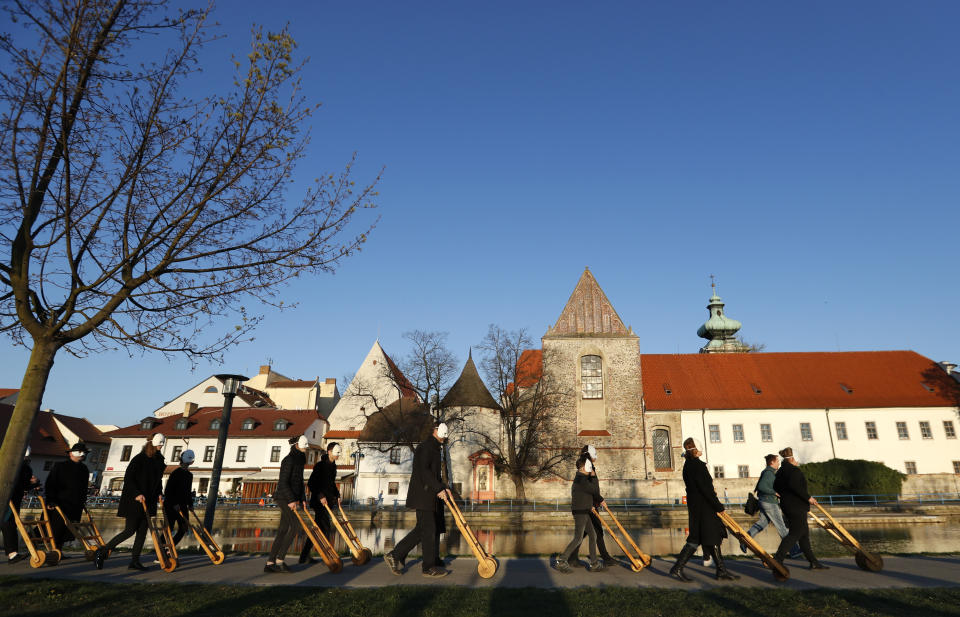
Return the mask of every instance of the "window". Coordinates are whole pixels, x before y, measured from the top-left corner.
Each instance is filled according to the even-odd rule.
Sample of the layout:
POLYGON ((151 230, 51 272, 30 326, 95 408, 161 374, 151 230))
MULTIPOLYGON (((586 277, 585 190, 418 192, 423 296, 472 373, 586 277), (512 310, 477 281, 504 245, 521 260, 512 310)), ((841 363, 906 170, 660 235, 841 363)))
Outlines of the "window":
POLYGON ((388 495, 398 495, 399 491, 399 482, 388 482, 388 495))
POLYGON ((905 461, 905 468, 906 474, 911 475, 916 475, 917 473, 916 463, 913 461, 905 461))
POLYGON ((760 424, 761 436, 762 442, 773 442, 772 429, 770 424, 760 424))
POLYGON ((662 386, 666 395, 672 395, 672 390, 669 384, 665 382, 662 386))
POLYGON ((803 441, 812 441, 812 434, 811 427, 810 423, 800 423, 800 427, 801 437, 803 441))
POLYGON ((105 464, 108 456, 108 451, 105 449, 100 452, 100 455, 99 460, 100 464, 105 464))
POLYGON ((848 438, 845 422, 840 421, 835 423, 835 428, 836 436, 837 440, 847 440, 848 438))
POLYGON ((738 465, 738 478, 750 478, 749 471, 749 465, 738 465))
POLYGON ((175 424, 175 430, 186 430, 189 426, 189 420, 185 419, 186 418, 182 418, 177 420, 175 424))
POLYGON ((870 440, 874 440, 878 439, 878 435, 875 422, 871 421, 865 422, 867 438, 870 440))
POLYGON ((724 467, 721 465, 715 465, 713 469, 714 471, 714 479, 720 479, 724 478, 724 467))
POLYGON ((274 446, 271 448, 270 461, 273 462, 280 462, 281 446, 274 446))
POLYGON ((581 371, 582 397, 585 399, 599 399, 603 398, 602 362, 601 356, 591 355, 581 357, 581 371))
POLYGON ((900 440, 904 440, 909 439, 909 435, 907 426, 905 422, 896 422, 897 433, 900 440))
POLYGON ((212 462, 214 457, 215 450, 215 446, 206 446, 204 451, 203 462, 212 462))
MULTIPOLYGON (((124 481, 122 477, 112 478, 109 484, 109 490, 112 492, 118 491, 122 491, 124 481)), ((955 466, 956 468, 956 461, 955 466)))
POLYGON ((236 458, 236 462, 245 462, 246 455, 247 451, 247 446, 240 445, 242 446, 238 446, 236 458))
POLYGON ((251 418, 246 418, 242 425, 241 430, 253 430, 256 424, 255 420, 251 418))
POLYGON ((143 430, 151 430, 154 426, 154 422, 152 419, 148 418, 142 421, 140 427, 143 430))
POLYGON ((956 435, 955 428, 953 422, 948 420, 943 422, 945 434, 946 438, 951 439, 955 439, 956 435))
POLYGON ((733 424, 733 436, 734 442, 744 442, 744 433, 742 424, 733 424))
POLYGON ((171 458, 172 462, 179 462, 181 458, 181 453, 184 447, 180 446, 174 446, 172 451, 171 458))
POLYGON ((717 443, 721 442, 720 435, 719 425, 715 424, 711 424, 708 428, 709 428, 709 438, 711 443, 717 443))
POLYGON ((932 439, 933 437, 932 430, 929 421, 920 421, 919 424, 921 432, 922 439, 932 439))
POLYGON ((273 428, 274 431, 285 431, 287 428, 287 420, 280 419, 275 421, 273 428))
POLYGON ((210 430, 219 430, 221 426, 221 421, 218 417, 217 419, 212 420, 210 424, 210 430))
POLYGON ((657 429, 653 431, 653 440, 654 460, 655 470, 660 471, 671 471, 673 467, 669 431, 666 429, 657 429))
POLYGON ((204 391, 204 393, 211 393, 215 394, 219 392, 216 386, 211 386, 207 387, 204 391))
POLYGON ((126 445, 122 447, 121 457, 120 461, 125 462, 130 460, 132 452, 132 445, 126 445))
POLYGON ((389 462, 392 464, 399 464, 401 461, 401 452, 399 448, 392 448, 389 452, 389 462))
POLYGON ((960 474, 960 461, 952 461, 954 472, 956 474, 960 474))
POLYGON ((209 484, 209 478, 201 478, 199 481, 198 488, 197 490, 198 494, 204 494, 204 495, 208 492, 209 484))

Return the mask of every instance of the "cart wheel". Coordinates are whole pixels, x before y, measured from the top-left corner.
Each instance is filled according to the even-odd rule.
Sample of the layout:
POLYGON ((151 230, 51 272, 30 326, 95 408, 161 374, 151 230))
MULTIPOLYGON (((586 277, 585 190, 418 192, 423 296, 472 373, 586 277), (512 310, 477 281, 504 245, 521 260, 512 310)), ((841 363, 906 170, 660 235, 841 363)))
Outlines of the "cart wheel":
POLYGON ((369 562, 372 558, 372 553, 369 549, 365 548, 361 552, 359 557, 353 557, 352 560, 353 564, 357 566, 362 566, 369 562))
POLYGON ((60 561, 62 557, 62 552, 58 549, 54 549, 54 550, 47 552, 46 564, 52 566, 56 566, 60 561))
POLYGON ((31 567, 35 568, 39 568, 45 563, 46 557, 46 553, 43 551, 37 551, 35 555, 31 555, 30 563, 31 567))
POLYGON ((630 567, 633 572, 638 573, 642 571, 644 569, 645 565, 641 562, 639 565, 635 564, 631 561, 630 563, 630 567))
POLYGON ((883 559, 878 555, 865 552, 857 552, 855 555, 855 561, 860 568, 867 571, 878 572, 883 569, 883 559))
POLYGON ((492 578, 498 570, 499 563, 494 557, 489 556, 478 563, 477 569, 480 576, 486 579, 492 578))
POLYGON ((783 582, 789 580, 789 575, 785 575, 778 570, 774 569, 772 572, 774 578, 779 582, 783 582))
POLYGON ((333 566, 329 568, 331 573, 336 574, 342 571, 343 567, 343 565, 342 560, 336 560, 338 561, 334 562, 333 566))
POLYGON ((86 550, 84 554, 86 560, 88 561, 92 561, 95 557, 96 550, 86 550))
POLYGON ((649 555, 644 555, 640 560, 640 561, 644 568, 645 568, 649 567, 652 563, 652 559, 649 555))
POLYGON ((166 572, 173 572, 176 568, 178 564, 177 559, 168 559, 166 567, 162 567, 162 570, 166 572))
POLYGON ((222 551, 218 551, 214 553, 214 558, 212 561, 213 565, 219 565, 223 563, 225 559, 225 555, 222 551))

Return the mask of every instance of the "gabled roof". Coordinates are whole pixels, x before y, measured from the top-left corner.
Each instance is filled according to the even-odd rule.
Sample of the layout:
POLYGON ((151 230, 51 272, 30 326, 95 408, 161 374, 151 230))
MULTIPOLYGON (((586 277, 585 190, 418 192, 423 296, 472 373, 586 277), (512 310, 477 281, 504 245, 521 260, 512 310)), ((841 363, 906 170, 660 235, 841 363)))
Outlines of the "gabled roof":
POLYGON ((276 404, 271 399, 265 392, 255 389, 245 385, 241 385, 236 396, 250 407, 261 408, 275 408, 276 404))
POLYGON ((54 413, 54 417, 60 422, 67 427, 67 429, 77 435, 79 439, 87 443, 110 444, 110 438, 98 429, 85 418, 68 416, 54 413))
MULTIPOLYGON (((301 410, 250 408, 238 408, 233 410, 228 433, 229 437, 288 437, 303 434, 314 421, 321 418, 315 410, 301 410), (274 431, 274 423, 280 419, 288 420, 288 427, 282 431, 274 431), (249 418, 255 421, 254 429, 243 430, 244 421, 249 418)), ((214 419, 221 418, 222 407, 204 407, 188 418, 188 426, 183 429, 176 429, 177 423, 183 416, 169 416, 161 418, 156 418, 152 429, 143 429, 140 423, 112 431, 108 434, 111 438, 124 437, 141 437, 145 439, 154 433, 161 433, 168 437, 216 437, 220 429, 211 429, 210 424, 214 419)))
POLYGON ((561 336, 595 334, 633 336, 633 332, 626 327, 592 274, 587 267, 582 275, 555 325, 549 329, 545 336, 561 336))
POLYGON ((480 377, 472 357, 472 350, 458 379, 444 396, 440 403, 442 407, 477 407, 498 410, 502 408, 494 399, 480 377))
POLYGON ((401 391, 403 398, 417 399, 418 396, 412 385, 407 378, 386 352, 380 348, 388 365, 389 369, 394 381, 401 391))
POLYGON ((432 433, 434 421, 428 405, 409 398, 402 398, 369 416, 361 432, 358 440, 362 442, 409 444, 420 442, 432 433))
MULTIPOLYGON (((37 415, 29 441, 32 456, 43 456, 66 457, 66 451, 73 445, 68 443, 56 424, 50 412, 39 411, 37 415)), ((0 403, 0 434, 5 435, 14 410, 14 406, 0 403)))
POLYGON ((0 388, 0 399, 2 399, 17 393, 19 392, 19 389, 0 388))
POLYGON ((943 369, 931 360, 911 351, 875 351, 871 352, 817 352, 667 355, 641 354, 641 371, 646 409, 654 411, 667 410, 724 409, 810 409, 833 408, 935 407, 960 405, 960 387, 954 387, 943 369))

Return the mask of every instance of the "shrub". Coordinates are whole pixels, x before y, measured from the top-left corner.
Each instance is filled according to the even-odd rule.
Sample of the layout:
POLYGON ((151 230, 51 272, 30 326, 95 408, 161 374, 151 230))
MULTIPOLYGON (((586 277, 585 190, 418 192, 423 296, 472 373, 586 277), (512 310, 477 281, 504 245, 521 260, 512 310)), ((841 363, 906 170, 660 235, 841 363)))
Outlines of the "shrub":
POLYGON ((813 494, 900 494, 905 475, 878 462, 863 460, 832 459, 824 462, 808 463, 800 466, 808 482, 808 490, 813 494))

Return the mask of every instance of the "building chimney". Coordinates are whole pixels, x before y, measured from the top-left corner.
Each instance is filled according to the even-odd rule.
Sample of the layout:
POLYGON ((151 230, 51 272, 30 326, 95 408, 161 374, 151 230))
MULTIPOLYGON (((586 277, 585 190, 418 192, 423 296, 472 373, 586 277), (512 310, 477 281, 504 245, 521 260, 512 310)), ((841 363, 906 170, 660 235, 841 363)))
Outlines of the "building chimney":
POLYGON ((271 366, 269 365, 261 365, 258 373, 262 375, 269 374, 271 370, 271 366))
POLYGON ((198 409, 198 404, 193 402, 186 402, 183 413, 183 417, 188 418, 195 414, 198 409))
POLYGON ((326 378, 325 381, 326 384, 331 385, 331 384, 334 385, 336 384, 336 378, 326 378))
POLYGON ((947 361, 939 362, 948 375, 952 375, 957 368, 957 364, 947 361))

